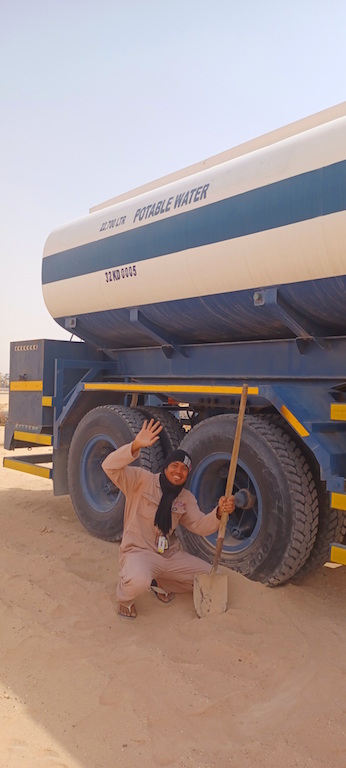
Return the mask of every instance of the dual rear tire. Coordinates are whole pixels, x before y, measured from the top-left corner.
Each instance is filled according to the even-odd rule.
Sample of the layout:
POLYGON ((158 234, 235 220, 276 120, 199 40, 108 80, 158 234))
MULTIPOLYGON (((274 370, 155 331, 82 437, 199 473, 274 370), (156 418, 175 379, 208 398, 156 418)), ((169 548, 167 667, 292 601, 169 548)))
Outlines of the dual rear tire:
MULTIPOLYGON (((236 509, 229 519, 220 563, 253 579, 274 587, 315 569, 326 559, 330 540, 338 541, 345 531, 340 515, 329 509, 327 496, 313 466, 282 423, 265 416, 245 416, 234 489, 247 488, 257 500, 252 510, 236 509)), ((132 441, 146 419, 160 420, 163 428, 159 441, 150 448, 144 449, 135 463, 152 472, 159 472, 166 455, 180 444, 192 457, 192 469, 187 484, 196 497, 203 512, 207 513, 214 507, 225 490, 228 469, 236 428, 236 417, 228 414, 205 419, 186 434, 173 414, 158 408, 127 408, 123 406, 102 406, 92 410, 81 420, 72 438, 68 460, 68 477, 71 499, 78 518, 86 529, 95 536, 111 541, 121 539, 123 523, 124 496, 102 471, 102 462, 109 453, 124 444, 132 441)), ((195 535, 181 527, 178 531, 183 547, 192 553, 212 563, 215 551, 216 534, 205 538, 195 535)))

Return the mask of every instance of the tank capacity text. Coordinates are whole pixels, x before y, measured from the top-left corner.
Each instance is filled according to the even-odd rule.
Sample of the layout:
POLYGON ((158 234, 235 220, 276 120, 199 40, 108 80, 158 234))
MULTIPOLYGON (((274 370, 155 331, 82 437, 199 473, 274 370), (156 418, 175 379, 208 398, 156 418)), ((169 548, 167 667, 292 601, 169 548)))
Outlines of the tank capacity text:
POLYGON ((105 272, 105 278, 107 283, 114 282, 112 281, 117 281, 131 277, 137 277, 137 270, 136 265, 131 265, 129 266, 113 269, 105 272))
POLYGON ((206 199, 208 190, 210 185, 206 183, 205 185, 185 191, 169 198, 145 206, 136 210, 134 217, 133 222, 140 221, 169 212, 172 208, 175 209, 182 208, 185 206, 193 204, 206 199))
POLYGON ((101 228, 100 226, 100 231, 104 231, 108 229, 112 229, 120 226, 125 224, 126 219, 126 215, 125 215, 102 223, 101 228))

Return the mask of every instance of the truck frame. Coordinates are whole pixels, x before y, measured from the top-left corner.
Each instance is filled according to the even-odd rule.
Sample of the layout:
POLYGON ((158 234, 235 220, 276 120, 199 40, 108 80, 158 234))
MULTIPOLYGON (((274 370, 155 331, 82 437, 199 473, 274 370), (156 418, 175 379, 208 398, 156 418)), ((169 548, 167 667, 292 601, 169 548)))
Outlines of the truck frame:
MULTIPOLYGON (((248 402, 235 488, 248 487, 257 495, 255 511, 236 511, 236 527, 230 519, 222 563, 273 586, 312 569, 329 559, 331 546, 333 562, 344 562, 344 546, 346 499, 346 406, 345 373, 346 338, 303 339, 263 342, 241 342, 213 345, 186 345, 180 348, 171 346, 118 350, 112 360, 83 342, 39 340, 11 344, 10 403, 5 440, 6 449, 52 446, 49 451, 3 459, 5 467, 52 478, 54 495, 71 494, 76 512, 83 525, 93 534, 111 540, 121 537, 123 499, 115 487, 111 487, 100 466, 107 453, 133 437, 145 416, 159 418, 164 426, 163 452, 177 446, 183 438, 186 449, 199 461, 190 484, 205 511, 209 511, 224 487, 234 432, 234 425, 243 381, 248 384, 248 402), (280 539, 283 550, 275 565, 261 567, 269 537, 268 527, 267 494, 276 495, 279 486, 283 487, 288 508, 301 504, 300 514, 286 533, 275 530, 275 550, 280 539), (256 441, 258 455, 270 446, 272 458, 256 471, 255 457, 245 455, 256 441), (280 450, 285 454, 279 459, 275 480, 261 482, 261 471, 266 472, 280 450), (210 452, 191 440, 194 435, 203 441, 203 428, 207 447, 213 439, 218 443, 210 452), (300 485, 296 472, 300 466, 300 485), (213 379, 208 373, 212 363, 213 379)), ((207 559, 213 558, 214 536, 205 541, 182 532, 183 545, 207 559)), ((143 457, 144 466, 158 472, 162 456, 143 457)))

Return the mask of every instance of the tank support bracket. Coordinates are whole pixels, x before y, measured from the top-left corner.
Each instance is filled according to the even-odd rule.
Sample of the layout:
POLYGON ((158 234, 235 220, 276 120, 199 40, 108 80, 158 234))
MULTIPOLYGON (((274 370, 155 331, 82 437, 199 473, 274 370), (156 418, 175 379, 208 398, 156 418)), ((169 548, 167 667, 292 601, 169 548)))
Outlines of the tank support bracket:
MULTIPOLYGON (((305 342, 314 341, 321 347, 321 343, 319 337, 323 336, 323 330, 312 323, 306 318, 290 306, 279 294, 277 288, 268 288, 260 291, 256 291, 253 295, 254 307, 260 307, 265 306, 271 308, 273 312, 295 335, 298 341, 302 340, 305 342), (309 331, 307 328, 307 323, 309 326, 309 331)), ((299 349, 301 353, 305 353, 305 347, 303 344, 299 349)))
POLYGON ((145 318, 138 308, 135 307, 130 309, 130 322, 134 325, 145 331, 155 341, 160 343, 162 351, 167 358, 172 357, 173 353, 182 351, 177 347, 175 343, 162 332, 162 329, 155 326, 152 322, 145 318))

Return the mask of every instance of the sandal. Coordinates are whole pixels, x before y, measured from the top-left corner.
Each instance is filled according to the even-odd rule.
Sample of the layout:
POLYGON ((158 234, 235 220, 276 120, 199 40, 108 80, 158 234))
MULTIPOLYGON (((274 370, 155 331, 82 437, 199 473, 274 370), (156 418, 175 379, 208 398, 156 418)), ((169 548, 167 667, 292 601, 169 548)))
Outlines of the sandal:
POLYGON ((134 620, 137 616, 137 614, 136 609, 134 603, 130 604, 131 605, 126 605, 119 603, 117 607, 117 613, 120 618, 129 619, 134 620))
POLYGON ((157 598, 160 602, 167 603, 171 602, 174 598, 175 597, 175 593, 171 592, 166 592, 163 588, 158 586, 156 579, 153 579, 151 583, 151 589, 153 593, 157 598))

